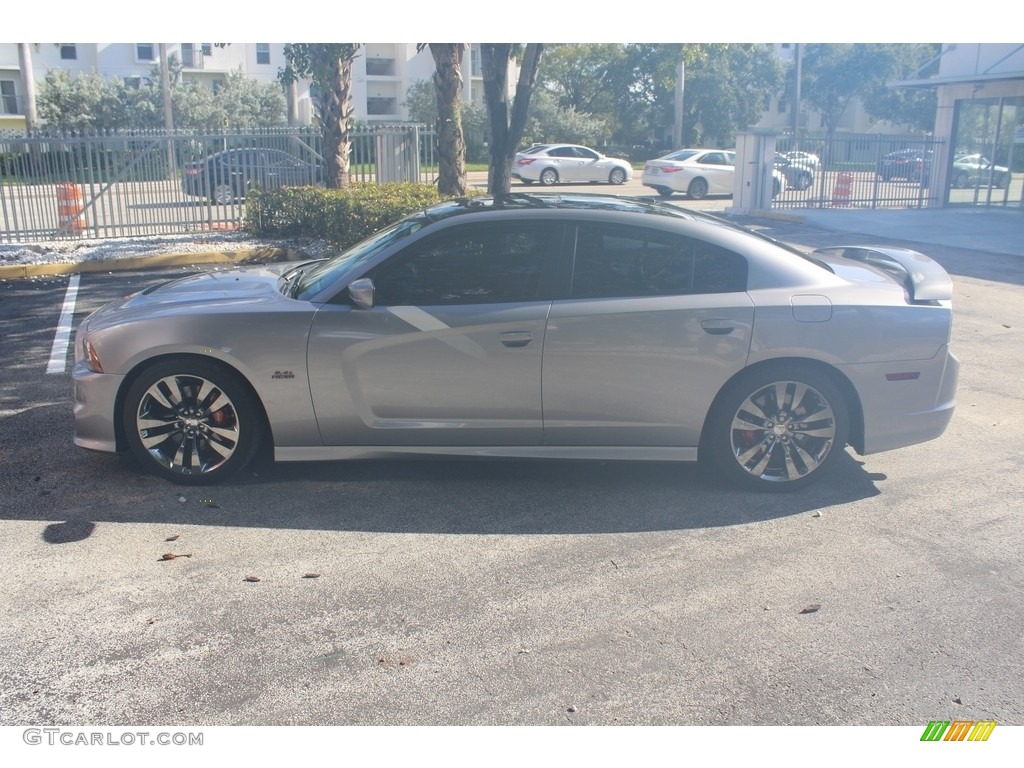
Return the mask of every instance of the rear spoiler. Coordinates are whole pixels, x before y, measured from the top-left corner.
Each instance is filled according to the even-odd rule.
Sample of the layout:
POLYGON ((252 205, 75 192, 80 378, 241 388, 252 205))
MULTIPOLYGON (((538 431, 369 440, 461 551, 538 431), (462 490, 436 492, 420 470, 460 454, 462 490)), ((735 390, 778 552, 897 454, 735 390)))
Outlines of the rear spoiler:
POLYGON ((919 302, 950 300, 952 296, 952 282, 948 274, 941 265, 921 253, 903 248, 893 247, 859 246, 836 246, 819 249, 813 253, 845 258, 850 260, 864 262, 888 272, 898 278, 904 285, 912 301, 919 302))

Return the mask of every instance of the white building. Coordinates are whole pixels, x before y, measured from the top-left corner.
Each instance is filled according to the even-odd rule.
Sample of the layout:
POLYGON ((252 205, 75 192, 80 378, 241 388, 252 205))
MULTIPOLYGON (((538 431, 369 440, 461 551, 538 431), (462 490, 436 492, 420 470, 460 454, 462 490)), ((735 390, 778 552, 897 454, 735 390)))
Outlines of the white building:
MULTIPOLYGON (((398 122, 409 119, 404 102, 408 88, 418 81, 431 79, 434 71, 433 58, 428 50, 418 51, 414 43, 373 43, 363 45, 353 65, 353 102, 356 121, 398 122)), ((42 43, 29 45, 34 82, 39 86, 50 69, 62 69, 74 75, 91 73, 128 80, 149 78, 160 62, 161 43, 120 43, 112 44, 78 43, 62 44, 42 43)), ((277 83, 278 70, 285 65, 284 43, 235 43, 224 45, 209 43, 166 43, 166 51, 183 65, 183 78, 206 83, 214 91, 230 72, 240 70, 247 76, 263 83, 277 83)), ((25 89, 19 59, 18 44, 0 44, 0 129, 25 130, 25 89)), ((464 102, 483 103, 483 90, 478 44, 468 44, 463 63, 464 102)), ((312 123, 314 112, 309 82, 301 82, 295 90, 295 113, 299 124, 312 123)))

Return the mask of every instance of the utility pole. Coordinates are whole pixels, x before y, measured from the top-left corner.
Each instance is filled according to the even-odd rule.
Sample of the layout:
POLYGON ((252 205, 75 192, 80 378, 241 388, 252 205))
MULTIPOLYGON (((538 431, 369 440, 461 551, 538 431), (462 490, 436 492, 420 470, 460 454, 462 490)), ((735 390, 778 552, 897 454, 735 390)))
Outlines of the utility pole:
POLYGON ((164 126, 168 134, 167 141, 167 152, 168 180, 176 180, 176 170, 174 146, 174 139, 172 133, 174 128, 172 102, 170 87, 170 77, 167 43, 159 43, 161 85, 163 101, 164 126))
POLYGON ((38 127, 38 119, 36 109, 36 102, 35 81, 31 56, 30 43, 18 43, 19 65, 21 72, 24 95, 24 111, 26 123, 26 135, 30 136, 38 127))
POLYGON ((675 93, 675 103, 674 122, 672 142, 672 148, 677 149, 681 148, 683 144, 683 115, 685 68, 685 62, 681 59, 678 66, 675 93))
POLYGON ((802 49, 800 43, 795 43, 795 95, 793 109, 793 131, 795 139, 799 142, 799 121, 801 94, 802 66, 802 49))

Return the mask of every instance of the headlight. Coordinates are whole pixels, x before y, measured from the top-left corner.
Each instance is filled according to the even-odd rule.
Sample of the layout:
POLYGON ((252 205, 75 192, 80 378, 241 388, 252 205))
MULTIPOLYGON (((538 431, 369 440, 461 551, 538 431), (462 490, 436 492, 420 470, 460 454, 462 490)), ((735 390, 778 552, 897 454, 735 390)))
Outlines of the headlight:
POLYGON ((82 358, 87 361, 88 368, 94 372, 102 373, 103 371, 99 358, 94 346, 90 341, 88 336, 83 336, 82 343, 82 358))

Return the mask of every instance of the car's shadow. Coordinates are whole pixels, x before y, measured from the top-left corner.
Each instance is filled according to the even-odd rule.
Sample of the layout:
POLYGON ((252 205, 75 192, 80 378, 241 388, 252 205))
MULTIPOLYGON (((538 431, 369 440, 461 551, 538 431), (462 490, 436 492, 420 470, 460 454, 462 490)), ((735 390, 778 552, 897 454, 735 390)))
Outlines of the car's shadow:
POLYGON ((0 445, 0 457, 9 468, 6 496, 0 501, 0 518, 48 522, 44 539, 58 544, 88 537, 96 524, 117 522, 236 526, 282 529, 441 534, 592 534, 675 530, 751 524, 844 504, 879 494, 876 482, 885 476, 870 475, 849 452, 842 455, 829 479, 794 493, 754 493, 728 488, 698 465, 669 463, 541 460, 385 460, 288 464, 260 464, 223 484, 210 487, 177 486, 143 472, 130 459, 86 452, 72 447, 67 406, 49 406, 2 419, 2 426, 14 434, 24 433, 30 422, 38 441, 0 445))

